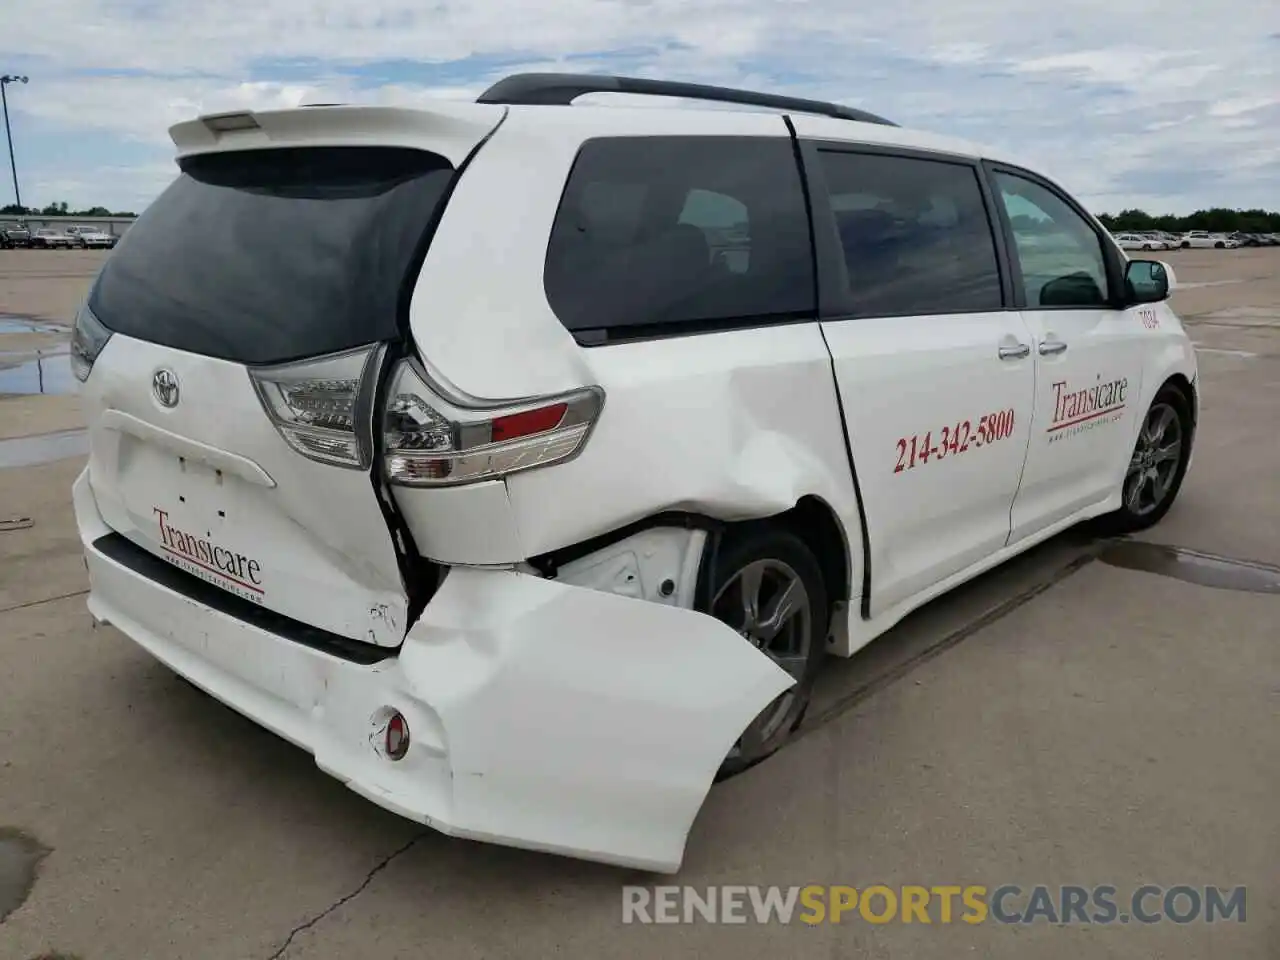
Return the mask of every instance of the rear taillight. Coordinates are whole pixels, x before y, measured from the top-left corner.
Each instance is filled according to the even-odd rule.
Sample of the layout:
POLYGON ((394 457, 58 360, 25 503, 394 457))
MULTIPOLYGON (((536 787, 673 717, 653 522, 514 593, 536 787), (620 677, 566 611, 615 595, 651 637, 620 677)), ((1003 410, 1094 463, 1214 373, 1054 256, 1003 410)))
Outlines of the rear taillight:
POLYGON ((284 439, 299 453, 318 462, 358 469, 368 469, 372 462, 372 409, 377 367, 383 348, 376 346, 342 353, 312 361, 251 369, 250 375, 265 408, 284 439))
POLYGON ((70 364, 74 375, 79 382, 86 381, 98 356, 112 335, 97 319, 86 304, 81 307, 76 318, 70 342, 70 364))
POLYGON ((567 461, 580 452, 602 408, 605 394, 597 387, 495 408, 464 407, 449 402, 428 386, 426 378, 412 361, 402 361, 393 376, 383 417, 384 471, 392 484, 417 487, 445 486, 498 478, 518 471, 567 461))

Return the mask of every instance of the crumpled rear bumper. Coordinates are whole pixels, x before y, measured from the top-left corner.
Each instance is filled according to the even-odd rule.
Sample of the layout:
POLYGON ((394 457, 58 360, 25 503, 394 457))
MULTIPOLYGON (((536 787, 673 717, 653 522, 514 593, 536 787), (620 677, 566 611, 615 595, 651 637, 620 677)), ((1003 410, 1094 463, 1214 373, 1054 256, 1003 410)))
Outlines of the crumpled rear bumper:
POLYGON ((375 803, 448 834, 662 872, 679 870, 689 829, 723 758, 750 719, 793 682, 791 677, 720 622, 702 614, 502 570, 453 568, 395 658, 366 666, 299 644, 194 601, 94 549, 94 541, 110 532, 100 518, 84 474, 75 484, 74 501, 91 580, 89 609, 216 698, 313 754, 319 767, 375 803), (408 720, 412 744, 403 760, 391 762, 373 747, 380 712, 395 708, 408 720))

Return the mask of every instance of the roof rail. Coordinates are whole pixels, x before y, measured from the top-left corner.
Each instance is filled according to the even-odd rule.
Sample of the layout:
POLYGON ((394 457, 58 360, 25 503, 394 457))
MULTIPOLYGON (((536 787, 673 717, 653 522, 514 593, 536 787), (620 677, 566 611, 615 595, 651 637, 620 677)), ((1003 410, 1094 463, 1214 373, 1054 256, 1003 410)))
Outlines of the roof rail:
POLYGON ((605 75, 560 73, 523 73, 509 76, 495 83, 477 98, 477 103, 516 105, 569 105, 578 97, 592 93, 618 93, 648 95, 758 106, 890 126, 898 126, 889 120, 858 109, 834 103, 702 84, 605 75))

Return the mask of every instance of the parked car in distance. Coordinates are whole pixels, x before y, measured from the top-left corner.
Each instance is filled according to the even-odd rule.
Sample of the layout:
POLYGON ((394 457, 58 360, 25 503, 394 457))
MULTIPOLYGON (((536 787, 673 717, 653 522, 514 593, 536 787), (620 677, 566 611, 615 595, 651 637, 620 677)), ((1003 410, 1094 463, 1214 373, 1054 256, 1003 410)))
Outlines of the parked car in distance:
POLYGON ((1184 248, 1213 248, 1222 249, 1239 247, 1239 242, 1221 233, 1211 233, 1207 231, 1191 231, 1183 235, 1180 246, 1184 248))
POLYGON ((1238 232, 1230 235, 1229 239, 1236 239, 1241 246, 1256 247, 1270 246, 1280 244, 1280 240, 1276 234, 1249 232, 1238 232))
POLYGON ((26 248, 31 246, 31 235, 28 229, 20 223, 10 222, 1 222, 0 227, 0 249, 26 248))
POLYGON ((109 249, 114 246, 117 238, 94 226, 77 225, 68 228, 67 233, 72 239, 74 244, 82 249, 97 248, 109 249))
POLYGON ((1116 243, 1124 250, 1168 250, 1168 244, 1164 241, 1151 236, 1132 233, 1121 233, 1115 235, 1116 243))
POLYGON ((32 248, 51 249, 71 249, 75 243, 72 237, 65 233, 54 229, 47 228, 36 230, 31 239, 32 248))

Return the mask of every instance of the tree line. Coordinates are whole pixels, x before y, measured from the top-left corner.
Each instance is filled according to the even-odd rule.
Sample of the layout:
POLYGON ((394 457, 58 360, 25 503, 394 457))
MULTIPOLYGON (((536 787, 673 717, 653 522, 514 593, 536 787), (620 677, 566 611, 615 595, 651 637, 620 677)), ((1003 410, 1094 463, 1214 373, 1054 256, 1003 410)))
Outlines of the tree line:
POLYGON ((1259 209, 1241 210, 1225 208, 1211 208, 1183 216, 1167 215, 1152 215, 1140 209, 1128 209, 1114 215, 1106 213, 1098 215, 1098 219, 1111 231, 1163 231, 1176 234, 1191 231, 1262 233, 1280 232, 1280 213, 1259 209))
POLYGON ((66 201, 52 203, 42 208, 10 204, 0 207, 0 216, 59 216, 82 217, 137 217, 133 211, 112 211, 107 208, 99 206, 83 209, 70 209, 66 201))

